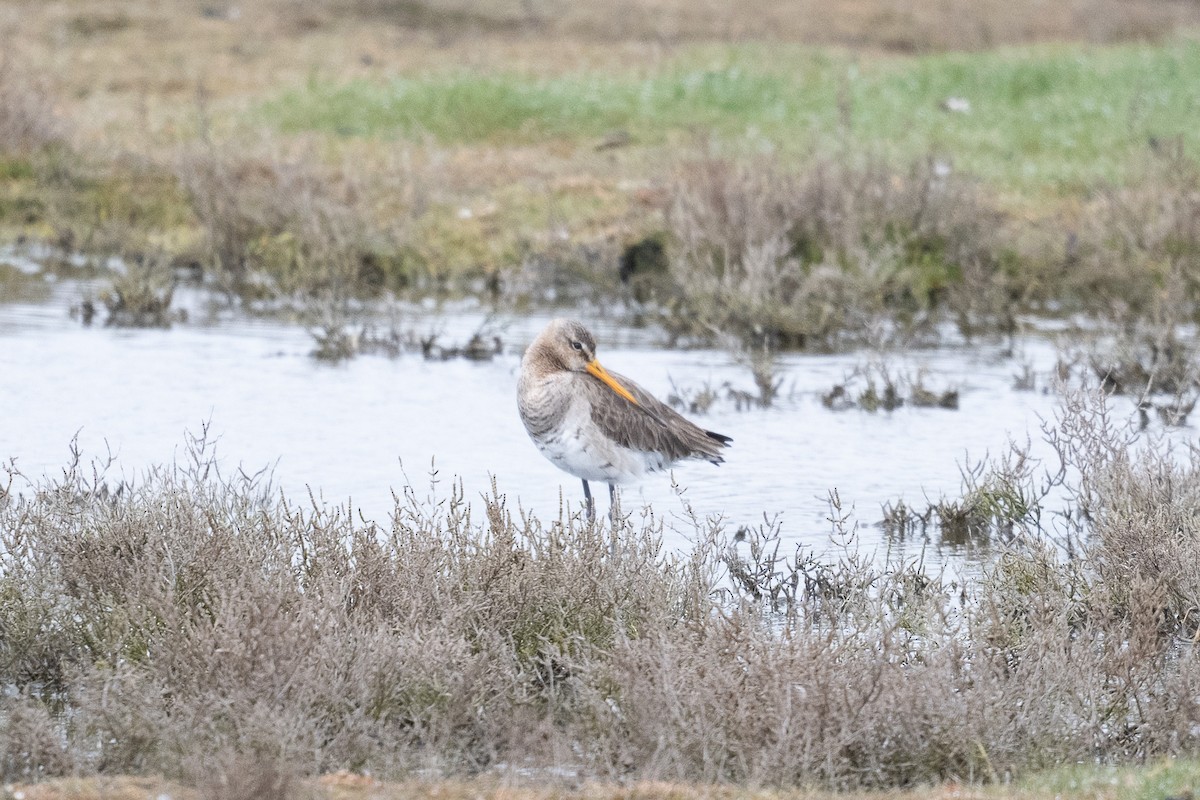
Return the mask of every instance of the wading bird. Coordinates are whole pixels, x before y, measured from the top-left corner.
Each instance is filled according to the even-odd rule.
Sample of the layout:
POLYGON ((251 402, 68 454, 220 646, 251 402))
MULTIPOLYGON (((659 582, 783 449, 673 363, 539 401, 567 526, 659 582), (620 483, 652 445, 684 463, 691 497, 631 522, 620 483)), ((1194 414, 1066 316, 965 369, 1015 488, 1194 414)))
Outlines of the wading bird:
POLYGON ((582 480, 589 521, 596 518, 589 481, 604 481, 609 485, 610 503, 614 501, 615 485, 634 482, 644 474, 664 469, 683 459, 703 459, 715 464, 723 463, 721 452, 733 439, 698 427, 629 379, 606 371, 595 358, 595 338, 580 322, 556 318, 536 337, 523 356, 518 387, 518 411, 529 435, 543 455, 562 470, 582 480))

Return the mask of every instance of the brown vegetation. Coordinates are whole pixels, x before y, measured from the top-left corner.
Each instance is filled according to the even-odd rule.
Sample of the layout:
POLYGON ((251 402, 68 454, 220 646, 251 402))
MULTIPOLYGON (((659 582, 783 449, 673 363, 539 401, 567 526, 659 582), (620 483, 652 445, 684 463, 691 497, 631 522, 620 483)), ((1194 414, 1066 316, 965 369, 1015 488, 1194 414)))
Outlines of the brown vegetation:
POLYGON ((19 72, 9 52, 5 52, 0 58, 0 156, 9 157, 39 150, 63 143, 65 132, 65 123, 55 114, 52 101, 46 89, 19 72))
POLYGON ((795 348, 826 349, 866 345, 889 348, 939 341, 951 320, 963 337, 1015 334, 1020 315, 1082 312, 1090 323, 1074 335, 1067 359, 1085 366, 1111 390, 1138 395, 1170 395, 1169 408, 1190 410, 1200 392, 1193 345, 1183 330, 1200 320, 1200 166, 1174 147, 1147 157, 1144 180, 1135 187, 1100 189, 1082 213, 1028 223, 1000 210, 976 183, 931 160, 915 165, 906 176, 873 164, 858 168, 819 159, 797 170, 773 158, 742 160, 713 156, 679 165, 667 215, 667 270, 642 276, 636 291, 658 303, 659 322, 674 335, 724 344, 751 368, 765 405, 777 390, 774 362, 779 351, 795 348))
MULTIPOLYGON (((658 321, 672 334, 721 343, 752 370, 761 405, 769 405, 780 388, 775 364, 778 352, 789 349, 830 349, 864 345, 893 347, 938 340, 944 320, 955 319, 962 335, 1013 333, 1017 312, 1028 307, 1037 262, 1030 259, 1026 274, 1014 274, 1016 242, 1005 237, 1004 218, 975 185, 932 160, 914 166, 908 175, 899 175, 874 163, 858 168, 822 159, 796 171, 771 158, 746 162, 712 156, 680 165, 667 216, 670 258, 668 271, 648 285, 663 309, 658 321)), ((888 398, 877 396, 872 382, 862 399, 865 408, 889 407, 888 398)))
MULTIPOLYGON (((663 554, 658 521, 625 521, 614 534, 561 512, 556 520, 515 511, 500 494, 472 507, 459 489, 422 501, 409 486, 387 523, 278 497, 262 476, 222 477, 200 439, 187 462, 116 484, 77 461, 59 479, 29 481, 10 466, 0 492, 0 779, 163 772, 215 796, 305 796, 308 776, 347 768, 395 778, 525 770, 537 781, 562 772, 609 781, 660 780, 847 789, 947 780, 997 781, 1059 762, 1136 760, 1200 751, 1200 671, 1193 648, 1200 625, 1198 462, 1150 448, 1137 455, 1096 396, 1071 393, 1051 435, 1072 483, 1070 517, 1044 519, 1047 484, 1021 457, 970 475, 962 498, 939 505, 940 522, 1004 532, 986 576, 966 589, 912 564, 873 564, 852 553, 831 564, 781 550, 772 530, 728 532, 694 520, 695 550, 663 554)), ((676 335, 724 341, 753 368, 761 405, 781 391, 773 363, 780 348, 928 340, 947 317, 966 335, 1014 330, 1019 311, 1087 310, 1116 346, 1090 363, 1101 380, 1147 394, 1157 388, 1196 400, 1195 350, 1177 331, 1200 316, 1200 171, 1180 146, 1154 140, 1143 184, 1096 189, 1076 216, 1055 207, 1031 223, 934 157, 901 171, 868 158, 682 157, 667 167, 555 142, 500 151, 488 144, 425 148, 413 166, 389 144, 344 141, 330 154, 299 138, 274 142, 228 127, 251 97, 326 70, 341 78, 434 66, 517 64, 537 75, 580 64, 652 64, 679 41, 765 37, 910 51, 1080 36, 1094 41, 1153 38, 1200 20, 1198 6, 1157 0, 979 3, 970 18, 944 2, 686 4, 680 0, 599 3, 339 0, 305 4, 9 3, 0 18, 11 30, 0 71, 0 157, 4 222, 72 250, 126 255, 131 267, 106 296, 114 323, 159 324, 168 317, 174 266, 195 261, 214 284, 248 302, 293 301, 331 359, 363 346, 350 332, 359 299, 412 286, 443 288, 445 253, 495 297, 577 273, 610 290, 625 237, 636 299, 661 302, 676 335), (563 244, 561 208, 582 196, 603 210, 577 214, 587 242, 563 244), (491 201, 503 190, 525 216, 515 234, 491 201), (494 273, 502 257, 515 263, 508 287, 494 273)), ((851 540, 854 525, 832 504, 835 533, 851 540)), ((489 352, 484 338, 460 352, 489 352)))
MULTIPOLYGON (((10 19, 35 12, 38 24, 61 32, 99 49, 107 38, 134 43, 149 35, 172 40, 183 31, 215 41, 225 38, 231 23, 245 22, 254 32, 244 39, 247 51, 230 55, 246 60, 265 38, 312 42, 350 29, 367 41, 401 37, 419 45, 455 48, 468 40, 493 39, 497 48, 522 40, 572 39, 582 44, 647 41, 666 43, 694 40, 733 41, 751 39, 785 40, 894 50, 971 49, 1034 41, 1078 39, 1100 42, 1155 39, 1184 26, 1200 23, 1200 15, 1190 4, 1160 0, 1070 0, 1049 7, 1034 0, 1018 0, 1017 4, 986 0, 973 4, 970 15, 941 0, 833 0, 829 2, 773 0, 751 0, 735 9, 718 2, 689 3, 684 0, 608 0, 583 6, 561 0, 324 0, 299 5, 291 0, 274 0, 243 6, 187 2, 174 9, 144 0, 127 0, 118 4, 87 0, 76 0, 67 6, 46 8, 34 1, 13 4, 10 19)), ((123 79, 134 85, 151 78, 135 73, 123 79)))
POLYGON ((1157 410, 1168 425, 1184 425, 1200 394, 1196 344, 1189 328, 1200 321, 1200 165, 1170 146, 1147 164, 1148 182, 1139 188, 1111 189, 1097 194, 1081 222, 1071 227, 1047 248, 1047 274, 1039 280, 1043 296, 1059 298, 1066 310, 1081 310, 1089 322, 1072 331, 1058 368, 1059 379, 1097 379, 1107 391, 1138 397, 1144 411, 1157 410))
POLYGON ((158 772, 186 778, 256 760, 287 776, 366 768, 377 776, 468 775, 503 768, 568 770, 581 776, 832 787, 883 786, 949 779, 991 781, 1064 762, 1125 760, 1197 752, 1199 669, 1190 642, 1200 628, 1194 507, 1200 483, 1197 463, 1151 452, 1132 456, 1098 394, 1072 394, 1050 436, 1078 483, 1067 485, 1074 514, 1060 521, 1042 517, 1039 468, 1023 459, 993 465, 969 487, 1012 535, 981 580, 963 588, 915 564, 876 564, 852 552, 853 525, 833 502, 834 532, 852 547, 833 563, 782 551, 769 528, 726 539, 719 526, 695 521, 696 549, 681 555, 662 553, 657 522, 625 522, 615 534, 564 516, 548 520, 514 512, 500 494, 471 507, 456 487, 435 502, 407 487, 389 524, 365 523, 346 509, 296 506, 277 497, 261 477, 221 478, 200 440, 189 462, 113 486, 77 462, 58 480, 32 485, 12 472, 0 499, 0 683, 0 772, 8 781, 72 773, 158 772), (1066 538, 1052 547, 1038 531, 1066 538))
POLYGON ((392 141, 268 133, 247 109, 316 75, 338 82, 463 68, 538 76, 583 69, 653 69, 679 42, 775 39, 913 51, 1071 37, 1103 41, 1154 37, 1200 21, 1193 6, 1164 0, 1078 0, 1053 7, 977 2, 968 16, 947 2, 885 0, 800 4, 755 0, 734 13, 719 4, 656 0, 600 3, 331 0, 299 6, 283 0, 246 5, 76 2, 66 4, 14 3, 0 13, 8 34, 0 79, 0 140, 23 154, 6 162, 0 216, 12 236, 33 235, 74 250, 201 265, 212 283, 250 302, 283 300, 343 353, 354 300, 388 291, 484 291, 509 303, 540 301, 530 290, 553 285, 558 299, 587 290, 559 291, 562 282, 588 285, 610 302, 622 249, 629 267, 669 273, 635 278, 632 295, 669 300, 668 324, 677 333, 724 340, 753 370, 761 403, 774 395, 776 350, 926 336, 948 314, 966 334, 1012 330, 1016 313, 1050 300, 1133 315, 1150 313, 1159 284, 1174 275, 1190 286, 1189 249, 1196 240, 1189 157, 1171 137, 1149 141, 1152 162, 1141 185, 1095 190, 1075 217, 1071 198, 1026 217, 935 156, 901 169, 863 153, 738 160, 675 141, 644 148, 616 130, 614 148, 597 151, 598 142, 550 140, 515 144, 392 141))
POLYGON ((955 311, 963 329, 1011 327, 1012 305, 1001 268, 1006 246, 999 238, 1000 217, 968 182, 931 163, 917 165, 907 177, 874 165, 859 169, 822 161, 796 172, 772 160, 741 164, 721 157, 683 165, 668 220, 677 249, 671 261, 672 279, 685 313, 673 315, 678 323, 732 336, 746 348, 823 347, 857 342, 844 337, 887 337, 901 340, 930 335, 941 303, 955 311))
POLYGON ((399 258, 394 231, 372 228, 374 216, 366 205, 372 200, 351 170, 319 170, 316 159, 301 157, 287 162, 271 151, 258 157, 238 152, 232 146, 219 147, 205 136, 197 148, 181 156, 175 170, 204 236, 200 251, 209 275, 226 290, 243 297, 285 298, 303 296, 341 303, 351 297, 376 294, 405 279, 403 267, 388 269, 387 260, 399 258))

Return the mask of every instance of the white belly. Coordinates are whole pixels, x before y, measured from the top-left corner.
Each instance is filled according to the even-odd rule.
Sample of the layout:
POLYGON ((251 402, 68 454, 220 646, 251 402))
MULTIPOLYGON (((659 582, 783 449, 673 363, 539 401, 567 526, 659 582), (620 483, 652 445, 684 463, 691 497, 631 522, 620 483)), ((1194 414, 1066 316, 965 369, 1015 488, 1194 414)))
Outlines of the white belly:
POLYGON ((665 459, 658 453, 635 450, 618 445, 602 433, 591 420, 590 412, 585 403, 573 402, 559 425, 542 436, 534 438, 534 442, 545 457, 565 472, 584 480, 621 484, 636 481, 646 473, 664 469, 667 465, 665 459))

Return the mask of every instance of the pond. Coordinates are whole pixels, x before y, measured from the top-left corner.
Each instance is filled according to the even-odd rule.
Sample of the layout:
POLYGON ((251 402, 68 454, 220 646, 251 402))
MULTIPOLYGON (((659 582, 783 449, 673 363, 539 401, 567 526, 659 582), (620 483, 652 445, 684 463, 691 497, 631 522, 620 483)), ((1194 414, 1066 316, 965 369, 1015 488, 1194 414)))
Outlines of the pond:
MULTIPOLYGON (((519 507, 546 519, 557 518, 561 501, 578 511, 583 499, 580 484, 545 461, 526 436, 514 406, 520 351, 552 315, 501 316, 504 351, 491 361, 427 361, 418 354, 360 357, 332 366, 309 357, 314 341, 302 326, 231 314, 207 314, 202 296, 182 296, 192 321, 164 330, 85 328, 67 313, 84 291, 79 284, 59 280, 37 299, 0 302, 0 459, 14 459, 25 476, 56 475, 67 462, 74 436, 86 458, 115 454, 114 476, 135 477, 147 467, 183 459, 186 437, 208 425, 224 470, 273 468, 275 483, 297 501, 310 491, 325 503, 349 503, 369 519, 385 520, 406 483, 425 498, 436 470, 436 496, 447 496, 450 480, 461 480, 468 499, 488 493, 493 479, 513 510, 519 507)), ((719 516, 732 527, 778 520, 783 538, 824 553, 830 545, 829 495, 834 489, 859 526, 858 546, 878 553, 893 546, 879 525, 883 504, 901 500, 914 507, 962 493, 961 468, 1029 439, 1034 453, 1052 457, 1039 435, 1040 420, 1053 418, 1057 402, 1053 393, 1014 390, 1014 376, 1028 366, 1043 373, 1052 369, 1056 351, 1047 337, 1026 339, 1015 358, 998 345, 946 346, 885 357, 891 375, 921 375, 930 388, 958 390, 959 409, 901 407, 892 411, 830 410, 821 396, 880 355, 864 352, 829 355, 788 355, 782 360, 783 394, 772 408, 741 409, 723 399, 695 420, 734 439, 725 464, 690 463, 664 474, 622 491, 622 508, 636 512, 649 505, 667 524, 668 546, 683 545, 688 533, 683 498, 701 518, 719 516)), ((654 333, 580 315, 597 333, 600 361, 665 399, 677 388, 752 387, 749 371, 722 350, 661 350, 654 333)), ((418 306, 404 309, 402 325, 420 333, 439 332, 445 342, 463 342, 488 315, 480 308, 429 309, 418 306)), ((938 562, 955 548, 933 546, 921 556, 938 562)), ((909 542, 910 555, 925 542, 909 542)), ((608 508, 602 486, 599 509, 608 508)))

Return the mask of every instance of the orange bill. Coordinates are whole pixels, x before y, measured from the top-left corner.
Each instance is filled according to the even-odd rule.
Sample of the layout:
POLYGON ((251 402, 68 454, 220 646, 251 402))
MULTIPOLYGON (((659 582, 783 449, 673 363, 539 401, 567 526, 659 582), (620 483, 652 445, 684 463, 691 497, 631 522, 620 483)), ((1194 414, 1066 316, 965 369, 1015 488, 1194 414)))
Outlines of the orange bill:
POLYGON ((633 395, 618 382, 600 365, 598 361, 594 359, 587 364, 586 368, 589 373, 599 379, 615 392, 632 403, 638 404, 633 395))

